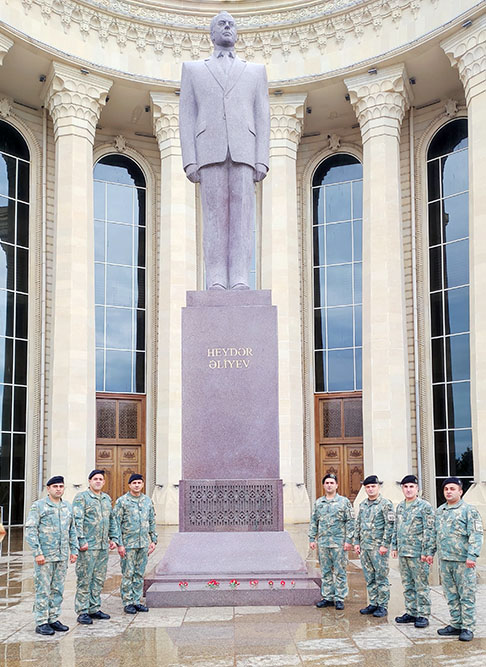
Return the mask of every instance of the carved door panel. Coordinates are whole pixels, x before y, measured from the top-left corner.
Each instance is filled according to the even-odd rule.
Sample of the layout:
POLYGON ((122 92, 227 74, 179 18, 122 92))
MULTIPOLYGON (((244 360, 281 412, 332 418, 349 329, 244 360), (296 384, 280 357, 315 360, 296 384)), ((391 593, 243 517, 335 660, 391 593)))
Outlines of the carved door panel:
POLYGON ((113 501, 128 490, 128 479, 132 473, 140 473, 145 475, 145 396, 98 394, 97 399, 97 423, 96 466, 105 470, 106 482, 104 489, 112 497, 113 501))
POLYGON ((363 478, 363 452, 361 398, 361 393, 356 392, 349 394, 330 394, 316 395, 315 411, 316 419, 315 431, 316 435, 316 496, 323 495, 322 478, 327 473, 337 474, 339 486, 339 493, 346 496, 353 501, 359 491, 360 483, 363 478))

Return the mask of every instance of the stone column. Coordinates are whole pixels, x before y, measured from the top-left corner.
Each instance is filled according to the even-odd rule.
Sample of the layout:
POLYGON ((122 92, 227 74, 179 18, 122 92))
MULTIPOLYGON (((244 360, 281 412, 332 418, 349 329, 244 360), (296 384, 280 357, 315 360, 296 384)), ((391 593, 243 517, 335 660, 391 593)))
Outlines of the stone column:
POLYGON ((385 482, 383 493, 393 500, 400 499, 401 494, 395 482, 411 469, 411 446, 409 376, 407 353, 406 320, 402 236, 402 206, 400 172, 400 129, 410 98, 408 78, 404 66, 400 64, 378 70, 376 74, 368 73, 344 80, 360 124, 363 146, 363 409, 365 474, 375 473, 385 482))
POLYGON ((185 305, 186 291, 196 289, 196 223, 195 186, 186 178, 183 170, 179 134, 179 98, 173 93, 153 93, 151 97, 154 129, 159 144, 161 163, 160 200, 158 282, 157 398, 156 465, 156 488, 154 492, 158 523, 178 524, 178 484, 181 477, 181 309, 185 305))
POLYGON ((1 34, 0 35, 0 67, 3 63, 3 60, 5 56, 13 45, 13 41, 5 36, 1 34))
POLYGON ((470 247, 470 332, 471 401, 473 442, 474 477, 477 484, 467 492, 468 500, 479 505, 484 519, 486 519, 486 493, 484 487, 486 480, 486 449, 481 441, 486 431, 486 303, 484 297, 484 287, 486 280, 486 124, 486 16, 484 15, 474 21, 470 27, 460 29, 458 33, 444 41, 441 45, 453 66, 457 68, 465 90, 468 115, 469 155, 469 225, 470 247))
POLYGON ((93 185, 93 146, 97 122, 112 82, 102 77, 83 73, 77 68, 53 62, 46 84, 45 103, 53 121, 55 142, 54 271, 52 330, 50 349, 49 395, 49 442, 46 474, 64 474, 66 484, 66 496, 69 500, 76 491, 75 485, 84 485, 89 471, 95 464, 95 344, 93 185))
POLYGON ((262 289, 272 289, 273 303, 278 307, 279 403, 280 429, 280 474, 284 483, 284 516, 286 522, 309 521, 309 500, 304 486, 303 439, 303 399, 302 356, 299 247, 296 169, 296 157, 303 125, 305 94, 285 94, 277 97, 272 97, 270 102, 271 122, 269 174, 263 182, 262 209, 262 289))

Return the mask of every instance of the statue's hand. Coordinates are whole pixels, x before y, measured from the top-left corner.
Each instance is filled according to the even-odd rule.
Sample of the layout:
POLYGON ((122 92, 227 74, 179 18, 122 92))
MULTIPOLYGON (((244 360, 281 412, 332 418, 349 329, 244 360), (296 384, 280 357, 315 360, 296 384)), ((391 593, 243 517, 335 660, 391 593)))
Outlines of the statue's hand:
POLYGON ((259 182, 263 180, 266 176, 268 171, 268 168, 264 165, 260 163, 256 163, 255 167, 254 182, 259 182))
POLYGON ((200 176, 198 168, 196 164, 191 164, 186 167, 186 168, 185 172, 187 177, 192 183, 196 183, 200 182, 200 176))

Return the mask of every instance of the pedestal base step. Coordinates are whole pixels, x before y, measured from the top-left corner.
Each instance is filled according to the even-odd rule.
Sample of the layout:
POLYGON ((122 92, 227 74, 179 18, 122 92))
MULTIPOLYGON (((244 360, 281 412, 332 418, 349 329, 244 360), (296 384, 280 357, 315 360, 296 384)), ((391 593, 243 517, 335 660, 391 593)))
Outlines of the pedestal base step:
POLYGON ((234 577, 240 584, 232 588, 228 578, 214 578, 219 582, 219 586, 209 587, 206 581, 187 579, 187 587, 179 586, 179 582, 173 581, 158 581, 150 585, 146 593, 146 602, 149 607, 195 607, 218 606, 281 606, 312 605, 321 599, 320 588, 314 579, 309 577, 292 580, 273 579, 269 577, 258 581, 258 585, 251 585, 250 580, 234 577), (268 583, 273 580, 273 585, 268 583))

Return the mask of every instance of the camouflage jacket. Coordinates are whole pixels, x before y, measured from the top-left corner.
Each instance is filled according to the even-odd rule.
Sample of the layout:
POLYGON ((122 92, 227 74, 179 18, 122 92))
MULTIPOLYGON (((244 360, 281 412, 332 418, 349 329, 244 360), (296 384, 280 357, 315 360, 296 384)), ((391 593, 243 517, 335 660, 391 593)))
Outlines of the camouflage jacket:
POLYGON ((26 541, 33 551, 35 556, 43 555, 47 561, 63 561, 68 559, 69 553, 78 555, 78 543, 72 507, 67 501, 61 499, 57 504, 47 497, 34 502, 29 512, 25 526, 25 533, 26 541))
POLYGON ((314 504, 309 529, 309 537, 310 541, 318 541, 320 546, 331 547, 342 547, 345 542, 352 543, 354 532, 354 518, 352 506, 350 502, 346 497, 336 494, 334 498, 328 499, 324 496, 317 499, 314 504))
POLYGON ((416 498, 413 502, 408 503, 404 500, 398 504, 396 511, 396 517, 391 546, 392 550, 398 550, 399 556, 418 557, 435 554, 435 522, 434 511, 430 503, 420 498, 416 498))
POLYGON ((483 540, 483 529, 481 517, 477 509, 473 506, 466 503, 462 499, 452 506, 445 503, 436 510, 436 528, 438 557, 442 560, 459 561, 463 562, 467 559, 475 562, 480 553, 483 540))
POLYGON ((155 513, 152 501, 148 496, 142 494, 138 497, 133 496, 130 492, 128 492, 117 499, 114 509, 114 514, 117 524, 119 539, 118 544, 128 549, 148 547, 151 542, 157 543, 157 537, 155 519, 155 513))
POLYGON ((379 495, 377 499, 371 501, 367 498, 360 503, 358 515, 356 522, 355 533, 355 544, 361 547, 361 549, 368 549, 379 548, 380 546, 389 547, 393 532, 395 521, 395 515, 392 502, 379 495))
POLYGON ((105 493, 96 494, 88 489, 77 494, 73 501, 73 509, 80 548, 87 543, 90 549, 103 549, 108 548, 110 539, 118 543, 118 535, 117 524, 113 514, 111 499, 109 495, 105 493))

